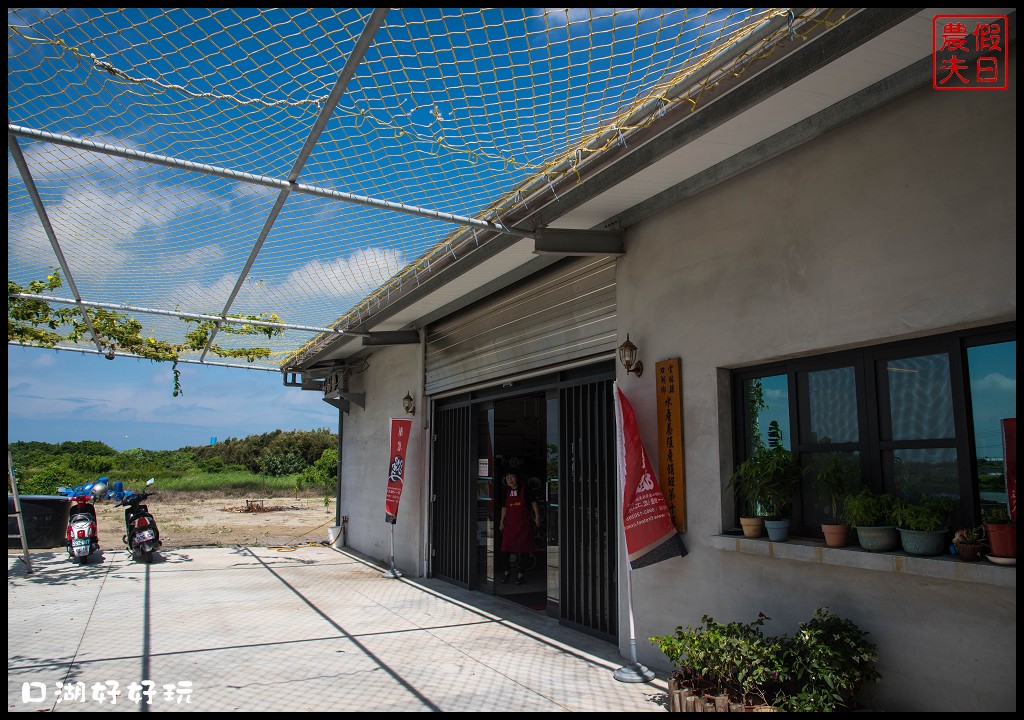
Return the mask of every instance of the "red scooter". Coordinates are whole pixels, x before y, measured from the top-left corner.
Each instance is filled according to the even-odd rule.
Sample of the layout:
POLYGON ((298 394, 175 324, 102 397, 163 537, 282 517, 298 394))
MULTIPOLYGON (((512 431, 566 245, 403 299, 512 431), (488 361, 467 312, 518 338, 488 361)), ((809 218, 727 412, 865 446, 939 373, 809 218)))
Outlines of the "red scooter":
POLYGON ((92 554, 100 549, 97 528, 97 518, 92 496, 102 496, 106 493, 107 485, 101 482, 93 484, 89 493, 82 493, 72 496, 72 506, 69 513, 69 518, 66 534, 66 546, 69 558, 82 564, 87 564, 92 554))

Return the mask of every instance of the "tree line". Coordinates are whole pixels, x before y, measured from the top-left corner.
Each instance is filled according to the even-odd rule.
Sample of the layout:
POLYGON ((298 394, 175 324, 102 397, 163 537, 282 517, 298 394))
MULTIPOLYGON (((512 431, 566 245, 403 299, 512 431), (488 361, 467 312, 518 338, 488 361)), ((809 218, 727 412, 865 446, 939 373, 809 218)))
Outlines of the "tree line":
POLYGON ((200 473, 244 472, 271 477, 298 475, 310 483, 331 482, 333 477, 320 477, 326 467, 330 476, 335 475, 330 469, 337 460, 337 435, 326 428, 316 430, 276 431, 242 438, 232 438, 207 446, 190 446, 168 451, 154 451, 137 448, 119 452, 99 441, 69 441, 55 444, 35 441, 9 443, 8 447, 20 494, 53 494, 58 486, 76 486, 107 477, 109 482, 133 482, 150 477, 173 478, 200 473))

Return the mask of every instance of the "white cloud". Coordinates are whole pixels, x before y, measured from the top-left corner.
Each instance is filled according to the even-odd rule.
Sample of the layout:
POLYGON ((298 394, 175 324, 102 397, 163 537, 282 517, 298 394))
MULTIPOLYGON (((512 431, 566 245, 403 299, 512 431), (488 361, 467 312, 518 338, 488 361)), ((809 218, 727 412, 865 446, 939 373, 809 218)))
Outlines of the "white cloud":
MULTIPOLYGON (((144 245, 141 235, 147 231, 167 229, 173 221, 198 208, 223 212, 229 207, 223 200, 208 193, 196 192, 186 193, 157 188, 112 191, 90 182, 71 189, 60 201, 47 207, 47 215, 74 276, 97 278, 115 277, 136 264, 137 250, 144 245)), ((41 257, 53 257, 53 251, 37 216, 33 213, 10 220, 9 253, 23 262, 38 263, 41 257)), ((215 246, 207 245, 189 254, 167 259, 165 263, 177 268, 181 262, 194 263, 213 257, 215 246)))
POLYGON ((1010 393, 1015 394, 1016 390, 1016 382, 1015 378, 1009 378, 999 373, 990 373, 990 374, 972 384, 972 390, 975 392, 994 391, 1002 393, 1010 393))
POLYGON ((364 296, 379 287, 406 265, 401 251, 390 249, 369 248, 358 250, 347 258, 339 258, 330 262, 312 261, 291 272, 283 284, 281 291, 301 296, 347 297, 353 295, 364 296))
MULTIPOLYGON (((59 179, 66 181, 83 176, 96 177, 103 177, 123 170, 127 160, 114 156, 82 149, 68 147, 47 142, 33 142, 26 144, 21 140, 23 154, 32 177, 37 183, 59 179)), ((139 147, 133 140, 106 135, 82 138, 96 143, 116 146, 136 151, 139 147)), ((9 177, 21 176, 16 165, 12 159, 9 163, 9 177)))
POLYGON ((162 263, 158 274, 167 273, 174 275, 185 275, 194 271, 202 271, 224 260, 226 256, 225 250, 217 244, 207 244, 183 254, 175 256, 162 263))

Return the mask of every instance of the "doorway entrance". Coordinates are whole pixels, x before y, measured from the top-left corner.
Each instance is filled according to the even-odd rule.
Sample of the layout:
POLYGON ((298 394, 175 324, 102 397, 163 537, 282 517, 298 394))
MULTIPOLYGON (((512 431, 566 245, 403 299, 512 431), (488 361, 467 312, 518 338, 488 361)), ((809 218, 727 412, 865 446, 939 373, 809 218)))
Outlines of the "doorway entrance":
POLYGON ((431 525, 432 555, 431 574, 460 586, 496 595, 558 618, 562 623, 609 640, 617 639, 617 521, 614 413, 612 390, 613 364, 605 363, 593 368, 569 371, 519 384, 446 399, 435 403, 431 525), (508 492, 503 478, 509 469, 516 470, 529 502, 536 500, 542 521, 535 531, 535 551, 524 555, 525 574, 522 584, 515 584, 515 570, 506 583, 503 575, 509 567, 509 554, 502 551, 501 510, 508 492))

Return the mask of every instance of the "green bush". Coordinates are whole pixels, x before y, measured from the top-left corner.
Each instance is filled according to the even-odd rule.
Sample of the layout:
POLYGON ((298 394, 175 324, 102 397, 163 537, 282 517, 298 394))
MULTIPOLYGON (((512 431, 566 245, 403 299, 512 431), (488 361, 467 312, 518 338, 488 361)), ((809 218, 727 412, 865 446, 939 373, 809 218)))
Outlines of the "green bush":
POLYGON ((782 709, 792 712, 829 712, 855 709, 855 695, 865 684, 878 682, 880 676, 875 667, 878 658, 876 646, 865 639, 867 634, 851 621, 837 616, 825 608, 819 608, 809 622, 801 623, 799 631, 784 643, 784 663, 787 669, 785 698, 779 704, 782 709))
POLYGON ((817 712, 855 709, 855 696, 867 682, 878 682, 880 676, 874 666, 877 659, 877 647, 865 640, 866 634, 851 621, 834 615, 826 608, 819 608, 792 638, 766 636, 761 629, 768 617, 762 613, 751 623, 719 623, 705 615, 699 628, 677 627, 675 634, 649 638, 675 665, 678 679, 702 695, 729 695, 730 702, 770 705, 780 710, 817 712))
POLYGON ((296 491, 300 490, 305 486, 320 488, 324 494, 325 502, 334 496, 336 491, 338 454, 336 449, 332 448, 323 451, 320 458, 311 466, 305 469, 296 479, 296 491))
POLYGON ((209 473, 216 473, 223 472, 225 468, 225 463, 220 457, 210 457, 200 460, 197 464, 198 468, 204 472, 209 473))
POLYGON ((291 452, 284 455, 279 455, 269 451, 264 451, 258 462, 259 473, 275 477, 279 477, 299 473, 306 469, 308 465, 299 454, 291 452))

